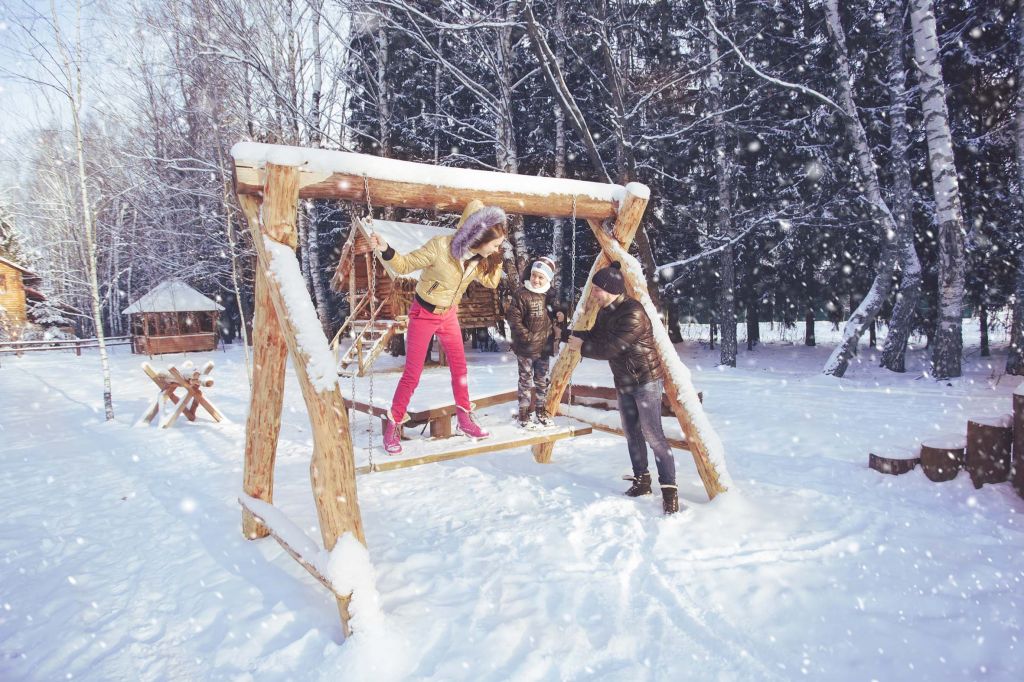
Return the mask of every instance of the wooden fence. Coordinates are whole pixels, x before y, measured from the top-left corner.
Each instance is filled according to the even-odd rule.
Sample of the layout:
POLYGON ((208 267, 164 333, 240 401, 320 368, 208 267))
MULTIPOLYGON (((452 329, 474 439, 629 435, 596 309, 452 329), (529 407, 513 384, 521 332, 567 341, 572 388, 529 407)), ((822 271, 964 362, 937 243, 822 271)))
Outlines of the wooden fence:
MULTIPOLYGON (((98 348, 98 339, 94 338, 81 339, 16 341, 0 342, 0 353, 13 353, 20 356, 25 352, 63 350, 74 350, 77 357, 81 355, 82 348, 98 348)), ((107 346, 124 345, 131 345, 131 336, 112 336, 104 338, 107 346)))

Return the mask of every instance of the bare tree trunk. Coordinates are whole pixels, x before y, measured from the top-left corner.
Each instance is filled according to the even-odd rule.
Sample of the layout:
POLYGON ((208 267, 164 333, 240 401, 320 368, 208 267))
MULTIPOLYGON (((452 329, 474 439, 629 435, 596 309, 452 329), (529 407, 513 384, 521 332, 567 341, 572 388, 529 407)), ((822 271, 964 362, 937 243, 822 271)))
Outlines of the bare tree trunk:
MULTIPOLYGON (((562 107, 554 107, 555 125, 555 143, 554 176, 560 178, 565 177, 566 167, 566 145, 565 114, 562 107)), ((565 5, 564 0, 556 0, 555 7, 555 31, 558 37, 555 49, 555 61, 560 71, 564 62, 564 37, 565 5)), ((563 219, 559 218, 553 221, 552 254, 555 262, 561 264, 565 262, 563 255, 564 229, 567 222, 563 219)), ((561 300, 563 293, 563 286, 564 278, 559 267, 553 286, 556 299, 561 300)))
MULTIPOLYGON (((1018 184, 1017 192, 1018 216, 1024 216, 1024 4, 1018 3, 1016 18, 1016 60, 1017 94, 1015 118, 1017 180, 1018 184)), ((1006 366, 1006 373, 1013 375, 1024 375, 1024 244, 1020 244, 1016 288, 1014 299, 1009 349, 1006 366)))
MULTIPOLYGON (((728 145, 724 118, 721 113, 723 81, 717 35, 713 30, 708 37, 709 64, 708 87, 709 108, 713 112, 714 140, 714 151, 718 202, 715 232, 719 238, 730 239, 734 236, 731 216, 732 202, 731 153, 728 145)), ((718 284, 718 322, 720 326, 720 364, 735 367, 737 356, 736 312, 735 293, 735 267, 733 247, 731 243, 719 253, 718 284)), ((712 1, 705 4, 708 21, 713 25, 717 25, 716 8, 712 1)))
MULTIPOLYGON (((62 36, 55 0, 50 0, 50 6, 56 43, 59 47, 64 66, 64 76, 66 80, 66 94, 72 116, 73 130, 75 141, 82 213, 86 267, 90 290, 91 311, 100 356, 103 379, 103 396, 106 421, 114 418, 109 360, 103 326, 97 270, 97 260, 94 217, 88 193, 88 179, 86 171, 83 133, 81 128, 80 109, 82 98, 82 75, 79 61, 72 62, 70 51, 62 36)), ((80 22, 81 4, 76 3, 76 24, 80 22)), ((80 53, 81 45, 77 37, 81 34, 76 32, 75 52, 80 53)))
POLYGON ((871 209, 873 221, 880 227, 880 256, 876 275, 868 292, 851 315, 843 331, 843 339, 831 355, 822 372, 842 378, 856 352, 860 338, 876 317, 890 291, 895 262, 898 227, 890 209, 883 197, 866 133, 859 118, 852 90, 853 78, 849 64, 844 31, 840 18, 837 0, 825 0, 826 22, 836 60, 835 71, 840 105, 843 110, 847 132, 851 141, 865 196, 871 209))
POLYGON ((815 316, 814 311, 809 309, 806 313, 805 318, 805 346, 812 347, 816 346, 815 331, 815 316))
MULTIPOLYGON (((329 312, 327 305, 327 294, 323 281, 321 269, 319 247, 319 226, 327 211, 323 205, 311 201, 308 213, 307 232, 308 265, 318 317, 325 332, 330 336, 329 312)), ((313 63, 313 77, 311 101, 310 130, 311 140, 314 146, 321 147, 323 138, 322 109, 323 59, 320 32, 320 23, 323 0, 311 0, 312 17, 313 63)))
POLYGON ((918 69, 922 107, 928 143, 930 168, 936 209, 938 252, 939 309, 932 354, 933 377, 940 379, 961 376, 962 334, 962 310, 965 276, 965 249, 964 228, 956 168, 940 61, 940 52, 931 0, 910 0, 912 32, 918 69))
POLYGON ((1017 282, 1012 313, 1012 319, 1009 350, 1006 366, 1007 374, 1020 376, 1024 374, 1024 248, 1022 248, 1018 263, 1017 282))
POLYGON ((748 296, 746 310, 747 344, 747 350, 751 352, 760 341, 759 324, 759 302, 756 290, 752 285, 750 295, 748 296))
POLYGON ((895 372, 905 372, 905 353, 921 288, 921 265, 915 249, 911 197, 911 177, 908 159, 909 140, 906 119, 907 94, 903 47, 904 35, 904 0, 893 0, 889 8, 888 27, 890 114, 890 162, 893 172, 892 202, 899 233, 898 248, 901 281, 880 361, 881 366, 895 372))
MULTIPOLYGON (((626 110, 625 99, 626 85, 623 81, 620 65, 621 59, 617 59, 607 29, 609 22, 607 7, 607 0, 600 0, 598 29, 606 77, 606 85, 611 93, 611 108, 616 139, 616 149, 618 182, 624 185, 636 180, 636 166, 635 153, 632 140, 631 122, 626 110)), ((658 279, 658 269, 653 254, 653 250, 647 231, 649 221, 638 229, 636 237, 637 252, 644 269, 649 294, 655 306, 659 311, 663 310, 658 279)))
POLYGON ((988 311, 988 306, 982 303, 979 307, 980 354, 981 357, 990 357, 989 337, 988 330, 989 326, 988 311))
MULTIPOLYGON (((512 97, 512 63, 513 59, 512 28, 514 19, 515 7, 514 3, 508 3, 505 8, 505 17, 506 25, 496 29, 497 48, 496 53, 498 65, 497 99, 498 105, 496 128, 496 159, 498 167, 504 172, 518 174, 518 153, 515 137, 514 116, 512 97)), ((518 214, 513 214, 508 219, 509 239, 513 249, 514 271, 507 274, 516 282, 526 266, 529 258, 527 251, 523 217, 518 214)))

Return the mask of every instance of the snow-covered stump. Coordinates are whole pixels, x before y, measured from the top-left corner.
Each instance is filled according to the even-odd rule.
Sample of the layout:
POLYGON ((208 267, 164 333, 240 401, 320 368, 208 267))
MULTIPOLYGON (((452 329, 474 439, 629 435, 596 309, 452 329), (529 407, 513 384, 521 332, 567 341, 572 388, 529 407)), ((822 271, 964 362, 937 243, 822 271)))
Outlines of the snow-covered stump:
POLYGON ((869 453, 869 468, 884 474, 901 475, 910 472, 920 463, 920 459, 917 454, 908 451, 896 450, 886 450, 881 454, 869 453))
MULTIPOLYGON (((273 503, 273 480, 276 451, 280 430, 288 348, 275 312, 264 269, 257 267, 255 314, 253 325, 254 361, 255 371, 252 378, 250 405, 246 428, 246 442, 243 490, 246 495, 268 502, 273 503)), ((251 539, 267 537, 268 529, 254 517, 248 509, 243 508, 242 530, 245 537, 251 539)), ((252 196, 240 195, 238 199, 254 235, 259 229, 259 201, 252 196)))
POLYGON ((1013 444, 1011 478, 1012 484, 1020 496, 1024 498, 1024 383, 1021 383, 1014 392, 1013 399, 1013 444))
POLYGON ((967 427, 966 468, 975 487, 980 489, 984 483, 995 483, 1006 481, 1009 476, 1013 441, 1012 424, 1014 418, 1010 415, 979 417, 968 420, 967 427))
MULTIPOLYGON (((619 205, 617 218, 612 233, 615 239, 627 249, 634 239, 649 200, 649 188, 635 182, 625 187, 625 195, 619 205)), ((579 353, 563 346, 552 368, 547 404, 549 414, 557 414, 561 403, 562 396, 570 382, 573 371, 582 359, 579 353)), ((599 305, 591 298, 593 274, 611 263, 607 253, 602 251, 595 260, 570 323, 570 329, 587 329, 592 326, 599 311, 599 305)), ((554 446, 553 442, 533 446, 533 456, 538 463, 550 463, 554 446)))
POLYGON ((605 254, 610 258, 620 262, 628 294, 642 303, 653 327, 659 358, 664 369, 664 389, 673 412, 681 427, 698 472, 710 499, 727 490, 732 484, 725 462, 723 445, 704 412, 702 403, 692 383, 689 370, 681 361, 662 323, 647 290, 646 283, 640 263, 596 221, 590 221, 591 226, 605 254))
POLYGON ((932 481, 941 482, 955 479, 964 462, 966 443, 963 437, 951 437, 933 438, 923 442, 920 451, 920 462, 923 473, 932 481))
MULTIPOLYGON (((347 414, 338 384, 332 355, 303 281, 294 250, 299 189, 299 170, 290 157, 280 159, 284 165, 268 160, 260 225, 250 224, 253 240, 278 322, 282 329, 310 418, 314 444, 310 473, 324 547, 329 552, 341 536, 349 532, 361 542, 365 542, 356 492, 354 456, 347 414)), ((349 634, 348 599, 338 598, 338 605, 345 636, 349 634)), ((257 438, 259 433, 247 432, 247 439, 257 438)), ((284 388, 270 385, 270 391, 280 392, 284 388)), ((257 365, 254 376, 259 373, 262 369, 257 365)))

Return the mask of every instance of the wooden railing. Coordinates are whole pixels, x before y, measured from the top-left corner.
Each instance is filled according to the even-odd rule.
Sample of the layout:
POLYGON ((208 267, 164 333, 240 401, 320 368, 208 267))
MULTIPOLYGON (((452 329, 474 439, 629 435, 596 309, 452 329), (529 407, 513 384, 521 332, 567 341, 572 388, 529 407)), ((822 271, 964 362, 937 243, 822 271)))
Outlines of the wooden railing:
MULTIPOLYGON (((25 352, 61 350, 74 350, 77 356, 81 356, 81 349, 86 348, 97 348, 99 343, 97 338, 89 338, 85 339, 62 339, 0 342, 0 353, 13 353, 20 355, 25 352)), ((131 341, 131 336, 112 336, 104 338, 106 346, 123 345, 129 345, 131 341)))

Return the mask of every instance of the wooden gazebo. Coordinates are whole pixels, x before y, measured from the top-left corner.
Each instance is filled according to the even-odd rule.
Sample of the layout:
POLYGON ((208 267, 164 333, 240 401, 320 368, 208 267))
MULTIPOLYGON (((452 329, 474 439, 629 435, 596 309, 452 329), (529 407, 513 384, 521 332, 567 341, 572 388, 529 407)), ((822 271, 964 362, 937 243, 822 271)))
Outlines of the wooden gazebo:
POLYGON ((167 353, 196 352, 215 350, 218 338, 218 319, 223 307, 182 281, 172 279, 163 282, 123 310, 122 314, 129 315, 133 353, 155 355, 167 353))
MULTIPOLYGON (((363 376, 395 335, 406 332, 408 311, 411 305, 420 270, 403 276, 396 274, 378 254, 374 257, 368 239, 370 231, 375 232, 399 253, 409 253, 434 237, 452 234, 453 230, 446 227, 356 218, 353 224, 331 283, 333 291, 348 293, 352 313, 334 340, 337 344, 348 337, 344 353, 339 352, 341 367, 358 362, 357 375, 363 376), (373 276, 373 301, 369 300, 371 292, 370 281, 373 276)), ((472 282, 460 302, 458 315, 461 328, 469 332, 497 325, 502 316, 497 291, 472 282)))
MULTIPOLYGON (((731 486, 721 442, 704 411, 689 374, 671 343, 648 294, 641 266, 628 252, 649 199, 648 187, 634 182, 626 186, 441 167, 350 153, 245 142, 234 145, 234 188, 250 228, 257 254, 254 362, 243 481, 243 534, 249 539, 272 536, 337 599, 345 635, 348 631, 353 584, 364 584, 344 572, 368 560, 357 491, 355 455, 349 418, 331 352, 302 277, 296 256, 299 199, 319 198, 457 213, 475 198, 513 213, 587 220, 601 248, 590 275, 616 259, 622 263, 628 293, 642 302, 656 329, 658 355, 666 370, 665 395, 681 427, 709 499, 731 486), (286 362, 289 355, 309 413, 312 442, 310 476, 323 546, 316 543, 273 505, 275 457, 281 424, 286 362)), ((536 462, 550 463, 555 442, 567 435, 541 432, 506 441, 484 440, 461 450, 451 446, 447 459, 531 445, 536 462)), ((554 364, 547 410, 555 415, 581 355, 565 345, 554 364)), ((599 309, 589 279, 572 319, 575 329, 590 329, 599 309)))

